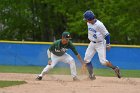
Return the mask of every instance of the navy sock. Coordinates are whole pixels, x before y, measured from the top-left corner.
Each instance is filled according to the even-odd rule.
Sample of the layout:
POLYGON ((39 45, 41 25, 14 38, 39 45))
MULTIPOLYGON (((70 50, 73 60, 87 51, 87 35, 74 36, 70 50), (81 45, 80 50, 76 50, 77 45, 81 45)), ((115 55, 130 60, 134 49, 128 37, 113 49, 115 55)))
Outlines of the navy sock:
POLYGON ((93 73, 93 67, 91 61, 90 63, 86 63, 87 69, 90 75, 94 74, 93 73))

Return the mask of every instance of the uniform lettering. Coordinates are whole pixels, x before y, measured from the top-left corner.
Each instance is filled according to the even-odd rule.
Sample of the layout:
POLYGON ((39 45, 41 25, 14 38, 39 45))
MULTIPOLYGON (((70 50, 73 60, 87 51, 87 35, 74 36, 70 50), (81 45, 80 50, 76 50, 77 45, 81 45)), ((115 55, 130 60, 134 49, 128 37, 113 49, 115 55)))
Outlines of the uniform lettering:
POLYGON ((66 52, 67 49, 66 48, 63 48, 59 49, 55 49, 55 52, 66 52))

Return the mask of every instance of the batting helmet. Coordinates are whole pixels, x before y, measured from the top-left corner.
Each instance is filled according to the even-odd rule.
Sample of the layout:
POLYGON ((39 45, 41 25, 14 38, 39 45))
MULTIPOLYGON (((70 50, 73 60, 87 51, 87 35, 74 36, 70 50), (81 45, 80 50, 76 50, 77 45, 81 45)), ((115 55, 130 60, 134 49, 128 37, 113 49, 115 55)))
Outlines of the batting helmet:
POLYGON ((83 20, 91 20, 95 18, 95 17, 94 13, 90 10, 88 10, 83 14, 84 18, 83 20))

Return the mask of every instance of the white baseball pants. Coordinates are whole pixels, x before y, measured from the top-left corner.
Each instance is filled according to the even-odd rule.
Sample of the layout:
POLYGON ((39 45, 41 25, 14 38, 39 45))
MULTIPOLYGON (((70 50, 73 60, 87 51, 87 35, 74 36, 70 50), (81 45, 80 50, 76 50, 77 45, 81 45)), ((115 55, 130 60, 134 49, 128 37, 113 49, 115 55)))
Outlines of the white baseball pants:
POLYGON ((90 42, 86 51, 84 59, 85 62, 88 63, 91 61, 96 52, 98 53, 99 59, 101 64, 105 65, 106 62, 108 62, 108 60, 106 60, 106 44, 103 42, 96 43, 90 42))
POLYGON ((77 74, 75 62, 74 60, 69 54, 65 53, 65 54, 61 56, 57 56, 52 53, 51 52, 51 57, 52 61, 51 65, 47 65, 43 70, 41 74, 38 76, 42 76, 46 74, 43 73, 48 73, 48 71, 54 67, 58 62, 62 62, 67 63, 71 66, 70 67, 72 77, 78 76, 77 75, 77 74))

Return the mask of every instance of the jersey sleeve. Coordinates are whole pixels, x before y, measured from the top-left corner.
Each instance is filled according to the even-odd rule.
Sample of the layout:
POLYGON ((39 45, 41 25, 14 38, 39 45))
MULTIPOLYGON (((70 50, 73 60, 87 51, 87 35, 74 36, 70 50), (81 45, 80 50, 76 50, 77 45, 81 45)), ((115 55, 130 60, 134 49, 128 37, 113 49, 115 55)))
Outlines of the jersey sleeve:
POLYGON ((52 44, 49 48, 50 52, 53 50, 53 46, 52 44))
POLYGON ((52 52, 55 48, 55 46, 56 42, 54 42, 49 48, 50 52, 52 52))
POLYGON ((100 25, 98 25, 98 28, 100 32, 104 35, 104 39, 108 34, 109 36, 109 33, 107 29, 106 28, 103 23, 100 23, 100 25))
POLYGON ((73 42, 69 41, 69 45, 70 47, 69 48, 73 51, 75 55, 78 55, 78 53, 75 47, 72 43, 73 42))

